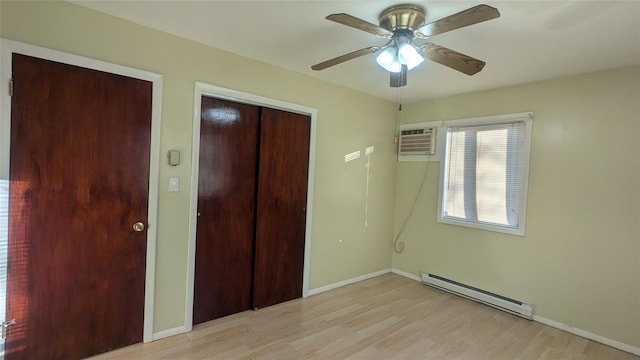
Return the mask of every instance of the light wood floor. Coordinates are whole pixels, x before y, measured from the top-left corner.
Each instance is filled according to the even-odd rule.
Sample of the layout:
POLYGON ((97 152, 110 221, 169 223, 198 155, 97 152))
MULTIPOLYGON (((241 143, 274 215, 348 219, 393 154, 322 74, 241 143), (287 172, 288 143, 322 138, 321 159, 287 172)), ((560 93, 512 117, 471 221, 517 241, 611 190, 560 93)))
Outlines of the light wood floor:
POLYGON ((146 344, 138 344, 95 357, 91 360, 134 359, 140 360, 175 359, 365 359, 607 359, 640 359, 636 356, 538 323, 526 320, 475 302, 448 294, 394 274, 389 274, 306 298, 259 310, 244 312, 196 326, 191 333, 179 335, 146 344))

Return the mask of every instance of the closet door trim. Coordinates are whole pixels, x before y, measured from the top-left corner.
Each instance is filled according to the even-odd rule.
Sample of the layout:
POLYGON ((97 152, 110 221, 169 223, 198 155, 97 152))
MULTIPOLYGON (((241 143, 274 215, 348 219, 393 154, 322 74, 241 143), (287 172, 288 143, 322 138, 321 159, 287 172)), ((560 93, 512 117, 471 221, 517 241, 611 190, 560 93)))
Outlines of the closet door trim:
POLYGON ((185 306, 185 332, 191 331, 193 324, 193 303, 195 268, 196 238, 199 162, 201 97, 206 96, 242 103, 302 114, 311 117, 311 127, 309 143, 309 162, 307 196, 307 206, 305 230, 305 242, 303 276, 303 297, 307 297, 309 293, 309 272, 310 244, 313 202, 313 182, 314 176, 317 109, 310 107, 239 91, 196 81, 194 91, 193 126, 192 142, 190 198, 189 233, 187 281, 187 290, 185 306))

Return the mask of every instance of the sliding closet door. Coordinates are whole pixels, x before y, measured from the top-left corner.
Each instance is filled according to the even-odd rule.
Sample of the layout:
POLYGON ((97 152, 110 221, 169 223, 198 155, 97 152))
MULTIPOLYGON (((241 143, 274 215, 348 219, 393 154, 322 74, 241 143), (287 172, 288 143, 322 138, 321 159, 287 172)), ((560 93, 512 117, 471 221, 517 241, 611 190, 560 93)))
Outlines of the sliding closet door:
POLYGON ((198 184, 198 214, 196 240, 196 260, 193 323, 197 324, 251 308, 251 296, 253 261, 253 243, 255 227, 255 212, 257 149, 260 108, 202 96, 199 173, 198 184))
POLYGON ((310 130, 310 118, 306 116, 267 108, 263 108, 261 119, 256 230, 254 286, 253 308, 259 308, 301 297, 302 289, 305 234, 308 167, 310 130))

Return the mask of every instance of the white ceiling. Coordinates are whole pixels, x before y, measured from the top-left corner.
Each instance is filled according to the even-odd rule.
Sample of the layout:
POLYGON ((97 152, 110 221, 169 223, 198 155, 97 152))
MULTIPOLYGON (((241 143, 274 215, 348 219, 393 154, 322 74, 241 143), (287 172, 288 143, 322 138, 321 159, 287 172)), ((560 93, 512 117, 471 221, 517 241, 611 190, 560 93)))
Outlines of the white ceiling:
MULTIPOLYGON (((434 36, 429 41, 485 61, 485 69, 472 77, 427 60, 408 74, 408 85, 400 89, 402 100, 408 102, 624 66, 640 64, 640 1, 416 1, 411 2, 427 8, 427 23, 483 3, 496 7, 502 13, 500 18, 434 36)), ((389 74, 375 64, 375 55, 369 55, 320 71, 312 71, 309 66, 348 52, 373 45, 382 45, 386 41, 372 35, 325 19, 328 14, 344 12, 377 25, 378 14, 387 7, 403 1, 269 1, 93 1, 72 1, 72 2, 152 28, 337 84, 385 99, 396 100, 397 89, 389 87, 389 74)))

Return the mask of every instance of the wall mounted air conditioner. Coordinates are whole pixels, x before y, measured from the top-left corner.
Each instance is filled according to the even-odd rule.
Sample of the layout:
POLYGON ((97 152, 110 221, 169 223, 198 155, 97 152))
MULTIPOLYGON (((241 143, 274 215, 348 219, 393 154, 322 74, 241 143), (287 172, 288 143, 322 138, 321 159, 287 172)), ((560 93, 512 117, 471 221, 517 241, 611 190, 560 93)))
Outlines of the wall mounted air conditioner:
POLYGON ((398 157, 400 161, 414 161, 427 160, 426 156, 435 155, 436 153, 436 141, 437 127, 415 127, 415 123, 413 127, 401 126, 399 130, 398 157))

